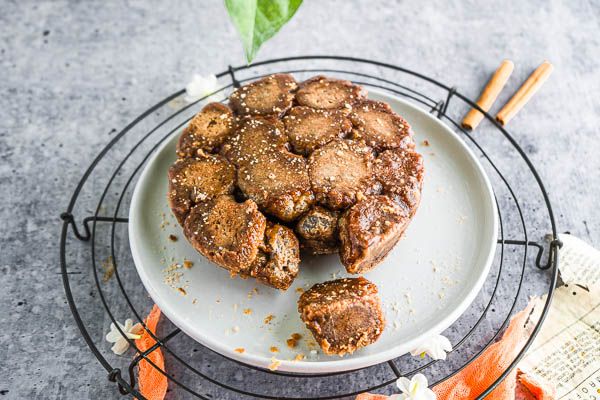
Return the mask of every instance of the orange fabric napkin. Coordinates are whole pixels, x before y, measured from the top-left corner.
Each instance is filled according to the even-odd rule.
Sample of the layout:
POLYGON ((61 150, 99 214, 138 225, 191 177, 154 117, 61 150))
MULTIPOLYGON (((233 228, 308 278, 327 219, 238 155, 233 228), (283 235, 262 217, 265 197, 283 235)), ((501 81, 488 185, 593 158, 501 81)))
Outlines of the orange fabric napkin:
MULTIPOLYGON (((521 349, 529 336, 529 332, 526 326, 526 322, 537 302, 533 299, 526 308, 518 313, 511 319, 510 323, 501 340, 491 345, 476 359, 458 374, 436 386, 431 389, 436 393, 438 400, 469 400, 474 399, 492 384, 510 364, 521 349)), ((514 371, 485 399, 498 400, 514 399, 517 380, 517 369, 512 370, 514 371)), ((525 385, 534 398, 540 400, 549 400, 554 397, 544 387, 544 385, 532 378, 524 378, 520 376, 521 383, 525 385)), ((380 400, 389 399, 388 396, 370 394, 366 393, 358 396, 355 400, 380 400)))
MULTIPOLYGON (((163 400, 166 393, 168 384, 166 376, 160 372, 144 358, 138 363, 138 380, 140 393, 149 400, 163 400)), ((144 330, 141 338, 136 340, 136 346, 143 352, 154 346, 156 342, 152 336, 148 332, 149 329, 154 335, 162 312, 155 304, 145 321, 147 330, 144 330)), ((163 371, 165 371, 164 359, 162 351, 159 347, 148 354, 148 358, 159 368, 163 371)))

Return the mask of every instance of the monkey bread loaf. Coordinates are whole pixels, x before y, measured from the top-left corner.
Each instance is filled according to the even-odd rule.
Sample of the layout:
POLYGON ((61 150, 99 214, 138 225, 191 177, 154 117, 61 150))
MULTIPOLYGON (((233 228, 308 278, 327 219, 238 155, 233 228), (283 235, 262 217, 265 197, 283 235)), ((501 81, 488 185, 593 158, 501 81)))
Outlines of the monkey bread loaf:
MULTIPOLYGON (((178 141, 177 159, 168 172, 169 185, 168 198, 169 204, 187 239, 196 250, 212 262, 237 275, 254 278, 267 285, 284 290, 290 287, 299 270, 300 250, 314 254, 339 253, 341 262, 349 273, 361 274, 372 269, 383 260, 401 237, 414 215, 420 202, 423 177, 423 158, 417 153, 409 124, 386 103, 367 99, 364 89, 348 81, 318 75, 298 84, 290 74, 275 74, 255 81, 236 89, 230 96, 228 104, 208 103, 186 126, 178 141)), ((364 335, 348 337, 346 342, 331 341, 329 336, 345 320, 331 321, 319 326, 321 338, 328 341, 328 352, 349 353, 380 335, 382 326, 375 324, 380 315, 367 320, 363 312, 376 313, 376 287, 364 279, 323 284, 310 293, 332 290, 360 291, 367 297, 342 296, 326 306, 333 312, 344 306, 354 313, 347 317, 365 324, 364 335)), ((303 304, 310 315, 316 315, 305 295, 303 304)))

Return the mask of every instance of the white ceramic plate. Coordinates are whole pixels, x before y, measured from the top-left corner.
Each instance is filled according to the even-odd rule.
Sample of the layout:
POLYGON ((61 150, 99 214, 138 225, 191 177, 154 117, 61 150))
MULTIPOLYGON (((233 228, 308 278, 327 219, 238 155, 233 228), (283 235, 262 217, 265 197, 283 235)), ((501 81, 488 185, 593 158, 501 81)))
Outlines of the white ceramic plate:
POLYGON ((278 370, 302 373, 317 373, 357 369, 393 359, 413 349, 428 335, 440 333, 454 322, 469 306, 484 282, 494 255, 497 237, 497 214, 491 185, 476 157, 456 134, 430 114, 400 99, 372 92, 369 97, 387 102, 412 125, 419 152, 424 156, 425 174, 422 202, 404 237, 382 263, 365 277, 377 284, 384 307, 387 323, 384 333, 376 343, 345 357, 327 356, 318 349, 299 317, 296 304, 300 291, 320 282, 347 275, 337 256, 303 257, 298 278, 287 292, 281 292, 249 279, 232 279, 227 271, 210 263, 187 243, 167 204, 167 170, 175 158, 175 147, 180 131, 168 139, 147 164, 135 188, 129 215, 129 234, 132 253, 140 277, 151 297, 172 322, 197 341, 226 356, 265 369, 273 363, 273 357, 280 362, 278 370), (289 348, 286 341, 293 332, 303 335, 295 348, 289 348), (193 267, 168 270, 173 263, 183 264, 184 259, 193 261, 193 267), (294 360, 299 353, 306 357, 300 361, 294 360), (176 243, 169 239, 169 235, 178 236, 176 243), (264 318, 274 316, 268 324, 264 318))

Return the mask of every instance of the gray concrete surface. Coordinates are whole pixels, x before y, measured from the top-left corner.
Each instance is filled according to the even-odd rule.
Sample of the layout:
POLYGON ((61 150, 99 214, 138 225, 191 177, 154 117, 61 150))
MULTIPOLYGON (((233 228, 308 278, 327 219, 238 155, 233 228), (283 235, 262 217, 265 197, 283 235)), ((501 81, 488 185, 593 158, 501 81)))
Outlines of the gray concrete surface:
MULTIPOLYGON (((183 86, 193 72, 208 73, 244 63, 241 45, 220 1, 107 1, 101 2, 0 0, 0 181, 2 197, 0 240, 0 399, 84 399, 119 398, 116 388, 82 340, 67 306, 59 268, 60 213, 65 210, 74 187, 94 156, 130 121, 149 106, 183 86)), ((258 59, 313 53, 357 56, 401 65, 457 86, 462 93, 474 97, 502 58, 514 59, 516 70, 494 111, 543 59, 550 59, 557 69, 533 101, 510 123, 509 130, 526 151, 546 184, 560 231, 568 230, 595 245, 600 245, 599 181, 600 163, 600 1, 517 1, 495 2, 465 1, 322 1, 307 0, 291 23, 260 51, 258 59)), ((110 323, 100 303, 87 269, 89 246, 72 243, 68 251, 74 295, 94 340, 111 363, 126 367, 127 363, 112 357, 101 338, 110 323)), ((263 392, 284 393, 286 384, 242 370, 207 352, 198 351, 194 362, 202 371, 242 387, 261 387, 263 392)), ((539 230, 536 240, 548 229, 538 190, 516 166, 512 169, 513 184, 528 197, 523 203, 528 223, 539 230)), ((493 130, 487 123, 476 133, 511 171, 511 149, 506 143, 492 138, 493 130)), ((85 196, 96 197, 116 164, 109 161, 99 166, 98 177, 92 178, 85 196)), ((177 376, 216 398, 239 398, 200 383, 167 359, 177 376)), ((378 381, 381 371, 374 369, 355 375, 356 385, 378 381)), ((175 346, 182 351, 196 355, 197 345, 185 338, 175 346)), ((149 303, 138 283, 129 287, 138 302, 149 303)), ((328 391, 343 383, 327 380, 309 384, 328 391)), ((473 343, 481 345, 490 335, 485 330, 472 336, 473 343)), ((188 398, 186 392, 171 385, 170 398, 188 398)), ((531 272, 532 280, 548 279, 543 273, 531 272)), ((465 110, 458 105, 450 111, 459 117, 465 110)), ((83 217, 94 211, 81 207, 77 215, 83 217)), ((540 293, 544 287, 534 285, 527 290, 540 293)), ((458 326, 474 319, 468 316, 458 326)))

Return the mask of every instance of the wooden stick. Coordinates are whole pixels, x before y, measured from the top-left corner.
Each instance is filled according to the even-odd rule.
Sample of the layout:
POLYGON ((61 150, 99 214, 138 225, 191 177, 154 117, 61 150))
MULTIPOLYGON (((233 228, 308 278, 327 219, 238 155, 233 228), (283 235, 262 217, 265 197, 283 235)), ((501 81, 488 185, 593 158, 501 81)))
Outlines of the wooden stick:
MULTIPOLYGON (((490 108, 505 85, 511 74, 514 68, 513 62, 509 60, 504 60, 497 69, 482 92, 476 103, 480 107, 487 112, 490 108)), ((470 130, 475 129, 482 120, 484 116, 481 112, 476 109, 471 109, 462 122, 463 127, 470 130)))
POLYGON ((499 112, 496 116, 496 120, 502 125, 506 125, 517 113, 531 98, 536 93, 553 71, 553 66, 549 61, 544 61, 528 78, 513 96, 499 112))

